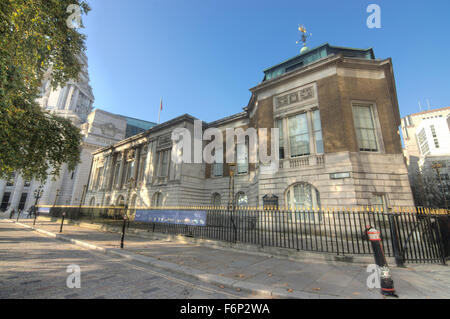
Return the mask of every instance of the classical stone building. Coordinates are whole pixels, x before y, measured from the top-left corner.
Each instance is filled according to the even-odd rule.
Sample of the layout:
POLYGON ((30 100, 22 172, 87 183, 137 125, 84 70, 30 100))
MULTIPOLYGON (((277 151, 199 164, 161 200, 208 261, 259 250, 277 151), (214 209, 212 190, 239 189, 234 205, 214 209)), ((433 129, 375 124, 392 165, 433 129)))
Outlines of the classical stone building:
MULTIPOLYGON (((270 171, 264 165, 248 163, 249 152, 246 144, 236 149, 235 159, 237 163, 234 192, 234 197, 238 205, 262 206, 267 198, 283 207, 352 206, 414 206, 399 134, 400 118, 391 59, 375 59, 373 50, 350 49, 323 44, 264 71, 264 81, 250 89, 252 96, 247 106, 240 113, 209 123, 202 122, 202 131, 212 127, 219 128, 223 133, 228 128, 279 128, 279 150, 272 150, 280 156, 277 172, 270 171)), ((130 206, 226 205, 230 200, 229 165, 225 163, 177 163, 171 160, 173 145, 171 134, 177 128, 186 128, 194 136, 194 117, 183 115, 115 144, 95 151, 89 187, 85 201, 87 205, 117 205, 129 201, 130 206)))
MULTIPOLYGON (((39 203, 50 205, 79 205, 88 180, 92 158, 92 152, 99 148, 112 144, 132 135, 146 130, 156 124, 106 112, 98 109, 93 111, 94 96, 89 81, 87 57, 83 54, 79 57, 84 65, 78 81, 69 81, 66 86, 52 89, 50 85, 51 77, 51 69, 45 76, 42 87, 41 96, 38 100, 39 105, 44 109, 71 120, 73 124, 81 129, 83 140, 81 156, 81 162, 74 171, 69 171, 66 164, 62 166, 59 177, 49 176, 43 187, 43 193, 39 203)), ((13 209, 18 210, 27 209, 35 203, 34 192, 41 184, 36 181, 25 181, 19 174, 13 174, 9 180, 0 180, 0 211, 13 209)))

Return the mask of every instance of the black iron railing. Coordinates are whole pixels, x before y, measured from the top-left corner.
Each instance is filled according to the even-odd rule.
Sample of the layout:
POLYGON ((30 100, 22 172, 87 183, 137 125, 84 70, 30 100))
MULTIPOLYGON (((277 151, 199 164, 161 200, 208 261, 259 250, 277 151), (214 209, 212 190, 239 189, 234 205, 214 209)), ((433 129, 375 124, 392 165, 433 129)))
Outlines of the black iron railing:
MULTIPOLYGON (((375 210, 317 209, 308 210, 270 209, 255 209, 236 207, 234 211, 224 207, 217 208, 211 207, 167 207, 163 208, 132 208, 127 211, 128 223, 127 227, 145 230, 149 232, 155 232, 238 243, 247 243, 261 246, 276 247, 300 250, 333 253, 340 255, 370 255, 372 251, 369 242, 362 237, 367 224, 381 231, 382 242, 386 256, 395 257, 398 262, 444 263, 450 255, 450 215, 448 211, 414 210, 390 213, 375 210), (200 212, 206 217, 201 223, 194 225, 183 220, 171 221, 151 220, 152 214, 160 216, 166 212, 172 214, 178 210, 200 212), (150 218, 146 221, 140 221, 134 217, 138 211, 144 211, 150 218)), ((49 215, 53 217, 60 217, 64 211, 68 219, 107 224, 119 227, 123 224, 124 207, 57 207, 51 207, 49 215)))

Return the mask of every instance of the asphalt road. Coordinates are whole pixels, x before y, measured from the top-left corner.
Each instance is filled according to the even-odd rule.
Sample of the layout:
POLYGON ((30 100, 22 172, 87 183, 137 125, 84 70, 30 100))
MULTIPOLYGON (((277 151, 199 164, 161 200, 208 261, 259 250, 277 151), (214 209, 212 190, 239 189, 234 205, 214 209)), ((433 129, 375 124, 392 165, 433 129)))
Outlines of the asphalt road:
POLYGON ((56 298, 60 299, 95 298, 107 299, 111 298, 164 299, 185 299, 208 298, 231 299, 240 298, 254 298, 259 296, 251 296, 245 293, 202 283, 179 275, 175 275, 137 262, 125 261, 119 257, 109 256, 91 251, 74 245, 49 238, 7 222, 0 220, 0 298, 16 298, 39 299, 56 298), (68 288, 67 283, 67 278, 74 274, 67 271, 69 265, 76 265, 80 267, 80 288, 68 288))

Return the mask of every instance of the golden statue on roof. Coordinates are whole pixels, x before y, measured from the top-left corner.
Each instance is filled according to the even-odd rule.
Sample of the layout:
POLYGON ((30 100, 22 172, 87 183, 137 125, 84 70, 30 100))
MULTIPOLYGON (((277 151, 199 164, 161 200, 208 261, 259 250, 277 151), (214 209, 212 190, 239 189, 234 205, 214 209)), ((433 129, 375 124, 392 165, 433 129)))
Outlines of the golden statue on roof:
POLYGON ((307 38, 313 35, 311 34, 313 33, 308 34, 306 29, 303 25, 299 25, 298 29, 301 33, 301 40, 297 41, 296 42, 297 45, 300 42, 304 43, 303 44, 303 46, 301 50, 300 49, 300 53, 303 53, 308 50, 308 47, 306 46, 307 38))

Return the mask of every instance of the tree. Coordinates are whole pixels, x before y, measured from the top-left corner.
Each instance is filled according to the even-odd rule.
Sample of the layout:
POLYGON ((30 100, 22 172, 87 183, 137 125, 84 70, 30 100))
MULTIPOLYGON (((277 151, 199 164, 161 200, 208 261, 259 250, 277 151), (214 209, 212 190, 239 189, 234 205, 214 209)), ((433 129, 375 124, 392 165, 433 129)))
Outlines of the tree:
MULTIPOLYGON (((91 7, 83 0, 1 0, 0 5, 0 178, 6 178, 14 171, 21 174, 28 180, 34 178, 44 182, 48 173, 58 175, 62 164, 67 162, 69 170, 73 170, 79 162, 81 147, 81 135, 79 129, 69 121, 41 109, 36 101, 39 95, 44 75, 47 71, 51 71, 52 87, 62 86, 71 79, 77 80, 82 67, 79 54, 86 49, 85 44, 86 37, 70 24, 70 17, 78 18, 72 14, 78 9, 79 14, 87 14, 91 7), (73 11, 67 9, 71 5, 73 11)), ((81 20, 76 19, 80 22, 79 29, 84 27, 81 20)))

